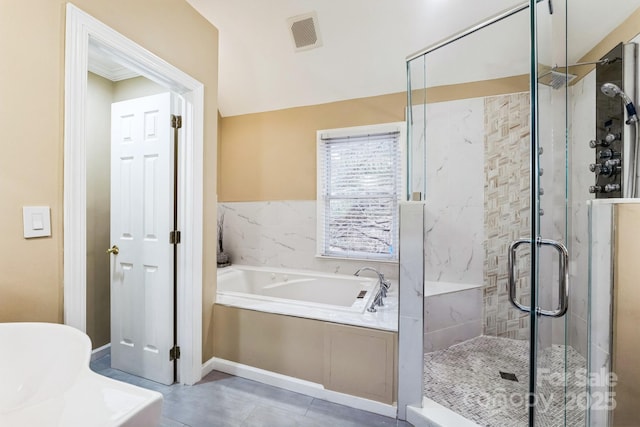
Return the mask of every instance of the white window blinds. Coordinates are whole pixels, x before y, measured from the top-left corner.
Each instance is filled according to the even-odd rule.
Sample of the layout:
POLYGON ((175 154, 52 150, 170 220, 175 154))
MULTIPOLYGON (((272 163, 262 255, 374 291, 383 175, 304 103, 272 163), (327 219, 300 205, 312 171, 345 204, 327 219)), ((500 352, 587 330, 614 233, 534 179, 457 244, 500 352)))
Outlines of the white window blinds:
POLYGON ((400 140, 400 131, 385 132, 332 137, 322 134, 319 139, 318 159, 319 247, 320 255, 353 258, 397 260, 398 243, 398 202, 401 191, 402 178, 400 140))

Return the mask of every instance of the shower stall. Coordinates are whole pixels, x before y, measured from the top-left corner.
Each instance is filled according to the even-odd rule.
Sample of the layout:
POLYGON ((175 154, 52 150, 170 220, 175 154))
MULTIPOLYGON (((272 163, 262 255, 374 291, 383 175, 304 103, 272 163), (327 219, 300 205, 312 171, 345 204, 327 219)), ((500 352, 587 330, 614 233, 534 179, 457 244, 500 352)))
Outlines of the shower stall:
POLYGON ((493 16, 407 58, 408 130, 408 164, 407 197, 425 203, 424 405, 450 411, 473 426, 617 426, 628 416, 625 411, 640 403, 640 394, 620 395, 623 379, 617 380, 613 371, 623 366, 616 345, 627 341, 617 329, 623 286, 618 283, 621 236, 616 218, 624 218, 622 206, 633 208, 637 175, 635 95, 638 78, 635 43, 640 40, 640 0, 616 0, 607 4, 606 20, 596 0, 530 0, 493 16), (622 69, 619 77, 606 77, 615 63, 622 69))

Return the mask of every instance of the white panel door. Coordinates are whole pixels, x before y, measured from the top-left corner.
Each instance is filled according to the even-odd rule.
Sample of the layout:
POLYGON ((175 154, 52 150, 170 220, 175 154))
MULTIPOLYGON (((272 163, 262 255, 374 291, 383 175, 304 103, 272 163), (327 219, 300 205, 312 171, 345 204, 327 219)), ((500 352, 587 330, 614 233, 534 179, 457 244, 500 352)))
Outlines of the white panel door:
POLYGON ((173 226, 173 147, 170 123, 171 93, 166 93, 112 104, 111 130, 111 241, 120 251, 111 255, 111 362, 113 368, 165 384, 172 384, 174 364, 170 361, 169 352, 173 344, 173 248, 169 241, 169 234, 173 226))

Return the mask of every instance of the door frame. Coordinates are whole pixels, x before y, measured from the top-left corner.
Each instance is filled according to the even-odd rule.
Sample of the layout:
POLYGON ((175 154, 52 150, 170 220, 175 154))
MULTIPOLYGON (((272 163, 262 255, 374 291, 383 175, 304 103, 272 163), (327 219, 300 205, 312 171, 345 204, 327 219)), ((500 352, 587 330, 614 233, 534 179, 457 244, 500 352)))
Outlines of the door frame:
POLYGON ((178 382, 192 385, 202 378, 202 320, 203 210, 203 165, 204 85, 136 43, 71 4, 66 4, 65 81, 64 160, 64 322, 86 333, 86 149, 85 144, 87 81, 89 41, 98 44, 100 48, 130 69, 184 97, 183 122, 183 144, 180 148, 179 190, 181 194, 178 210, 180 231, 187 238, 178 246, 177 281, 178 340, 182 355, 178 362, 178 382))

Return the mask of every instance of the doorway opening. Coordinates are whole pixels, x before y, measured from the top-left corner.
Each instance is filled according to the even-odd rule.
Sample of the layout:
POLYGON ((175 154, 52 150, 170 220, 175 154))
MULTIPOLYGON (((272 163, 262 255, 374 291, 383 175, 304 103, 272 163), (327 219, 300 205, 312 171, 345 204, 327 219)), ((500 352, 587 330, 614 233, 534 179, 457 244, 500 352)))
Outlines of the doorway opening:
POLYGON ((87 117, 86 112, 90 46, 99 52, 99 56, 110 59, 131 71, 180 96, 183 101, 183 143, 179 148, 179 187, 178 225, 183 237, 177 248, 177 335, 182 355, 177 363, 179 383, 193 384, 201 378, 202 366, 202 292, 203 150, 203 119, 204 89, 202 84, 188 75, 74 6, 68 3, 66 19, 65 78, 64 196, 64 322, 85 332, 87 325, 87 117))

